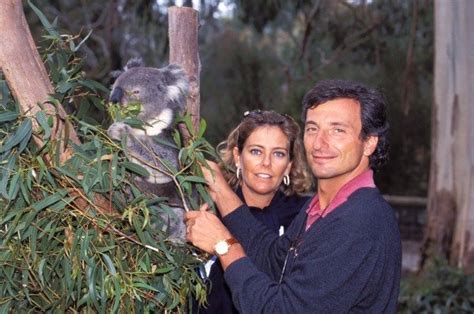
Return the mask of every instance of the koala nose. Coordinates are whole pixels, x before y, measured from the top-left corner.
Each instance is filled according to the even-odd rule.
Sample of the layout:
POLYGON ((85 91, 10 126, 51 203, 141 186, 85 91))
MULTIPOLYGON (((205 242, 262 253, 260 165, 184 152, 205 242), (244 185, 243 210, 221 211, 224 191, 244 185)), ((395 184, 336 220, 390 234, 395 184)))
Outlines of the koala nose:
POLYGON ((112 91, 110 97, 110 102, 115 103, 120 103, 123 95, 124 93, 123 89, 120 87, 115 87, 112 91))

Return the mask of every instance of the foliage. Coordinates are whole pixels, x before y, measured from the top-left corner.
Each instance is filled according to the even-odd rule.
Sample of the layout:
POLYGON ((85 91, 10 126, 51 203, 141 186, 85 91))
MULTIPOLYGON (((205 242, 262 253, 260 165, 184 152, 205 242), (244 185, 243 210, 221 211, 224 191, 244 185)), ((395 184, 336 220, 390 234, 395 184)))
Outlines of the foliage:
POLYGON ((435 260, 422 274, 404 279, 402 282, 398 309, 399 313, 470 313, 474 312, 474 275, 467 275, 460 269, 448 266, 446 262, 441 260, 435 260))
MULTIPOLYGON (((122 148, 124 143, 115 143, 107 137, 102 127, 77 118, 73 121, 82 140, 80 145, 71 144, 72 156, 62 165, 48 156, 58 156, 58 140, 51 137, 53 119, 40 112, 33 117, 20 114, 18 107, 12 99, 4 80, 0 77, 0 261, 0 312, 63 312, 67 311, 96 312, 185 312, 194 297, 204 303, 205 289, 196 269, 201 265, 198 253, 185 243, 168 238, 169 221, 164 214, 173 214, 165 198, 146 194, 135 185, 135 176, 147 174, 145 169, 129 161, 122 148), (41 147, 35 147, 32 137, 41 138, 45 144, 41 147)), ((45 18, 50 44, 45 56, 57 93, 49 100, 56 104, 81 103, 104 104, 96 92, 103 89, 97 82, 84 79, 80 61, 75 55, 75 37, 62 35, 45 18)), ((191 140, 184 144, 179 133, 175 133, 175 143, 180 152, 180 169, 171 169, 169 174, 177 185, 183 200, 195 209, 202 200, 210 201, 199 173, 199 165, 215 152, 203 137, 206 125, 202 122, 198 133, 194 133, 189 116, 181 118, 191 133, 191 140), (194 188, 197 192, 190 197, 194 188)))

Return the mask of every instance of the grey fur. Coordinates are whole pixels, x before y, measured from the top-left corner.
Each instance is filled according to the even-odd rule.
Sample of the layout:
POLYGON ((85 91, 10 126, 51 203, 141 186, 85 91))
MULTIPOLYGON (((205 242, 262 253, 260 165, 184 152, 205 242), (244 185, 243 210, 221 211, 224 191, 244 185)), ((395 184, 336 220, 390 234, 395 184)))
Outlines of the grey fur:
POLYGON ((140 59, 133 59, 128 62, 123 71, 118 77, 112 87, 110 102, 126 105, 130 103, 141 103, 141 110, 138 116, 146 124, 145 131, 133 128, 122 122, 115 122, 108 128, 107 132, 110 138, 116 140, 126 139, 126 151, 132 161, 146 168, 151 175, 146 178, 137 178, 137 184, 147 191, 160 196, 167 196, 170 200, 170 205, 174 214, 162 214, 162 218, 169 222, 167 230, 172 240, 184 240, 185 230, 183 220, 183 210, 180 198, 176 195, 176 191, 170 177, 165 174, 166 170, 160 160, 166 160, 178 170, 178 150, 172 146, 171 123, 176 113, 182 111, 185 107, 187 94, 189 90, 189 83, 185 72, 177 65, 172 64, 162 68, 145 67, 140 59), (165 142, 171 145, 163 144, 165 142))

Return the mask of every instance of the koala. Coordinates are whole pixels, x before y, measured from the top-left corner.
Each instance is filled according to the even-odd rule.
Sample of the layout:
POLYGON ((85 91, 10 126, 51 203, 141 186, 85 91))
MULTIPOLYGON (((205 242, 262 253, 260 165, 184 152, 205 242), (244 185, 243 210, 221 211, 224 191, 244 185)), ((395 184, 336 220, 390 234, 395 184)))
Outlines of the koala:
POLYGON ((172 123, 176 114, 185 108, 187 94, 189 90, 189 82, 185 72, 177 65, 172 64, 162 68, 145 67, 140 59, 132 59, 126 65, 124 69, 113 84, 109 100, 113 103, 118 103, 123 106, 132 103, 141 103, 141 110, 137 117, 145 123, 144 129, 133 128, 122 122, 114 122, 107 130, 109 137, 114 140, 121 140, 126 137, 126 151, 131 161, 147 169, 150 175, 146 177, 138 177, 136 183, 142 190, 160 196, 166 196, 174 214, 164 214, 160 215, 168 221, 168 232, 172 240, 183 240, 185 236, 185 227, 182 221, 184 212, 181 199, 177 194, 174 184, 171 178, 166 173, 167 171, 161 160, 166 160, 177 169, 179 168, 178 157, 178 150, 171 145, 165 143, 173 143, 172 134, 172 123))

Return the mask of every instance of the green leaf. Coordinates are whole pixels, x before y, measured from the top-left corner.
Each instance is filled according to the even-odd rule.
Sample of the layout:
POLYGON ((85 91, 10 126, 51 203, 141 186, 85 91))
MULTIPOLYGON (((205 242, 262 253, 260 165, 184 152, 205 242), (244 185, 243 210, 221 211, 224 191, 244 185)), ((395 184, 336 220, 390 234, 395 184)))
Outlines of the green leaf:
POLYGON ((39 124, 43 130, 44 132, 43 139, 49 139, 49 138, 51 135, 51 128, 48 122, 48 120, 45 113, 43 111, 39 111, 36 115, 36 118, 39 124))
POLYGON ((62 81, 57 84, 56 89, 59 93, 66 93, 73 88, 73 86, 70 82, 64 81, 62 81))
POLYGON ((135 287, 140 288, 152 291, 159 292, 159 290, 158 290, 152 286, 141 281, 137 281, 133 283, 134 288, 135 287))
POLYGON ((46 262, 46 258, 42 258, 39 263, 38 266, 38 274, 40 281, 43 287, 44 285, 45 287, 44 273, 44 269, 46 262))
POLYGON ((177 147, 182 147, 181 136, 179 132, 175 130, 172 135, 173 137, 173 139, 177 147))
POLYGON ((9 150, 20 143, 26 136, 29 140, 30 135, 31 137, 32 128, 32 124, 30 119, 25 119, 21 124, 13 135, 9 136, 2 146, 0 148, 0 153, 4 152, 9 150))
POLYGON ((10 111, 5 111, 0 113, 0 123, 12 121, 16 120, 19 116, 19 114, 18 112, 10 111))
POLYGON ((60 35, 59 34, 51 24, 46 17, 37 7, 32 4, 31 0, 27 0, 29 5, 38 17, 45 28, 52 37, 59 39, 60 35))
POLYGON ((215 206, 213 201, 206 189, 201 184, 197 184, 195 187, 199 194, 201 196, 205 203, 207 203, 211 208, 215 210, 215 206))
POLYGON ((108 93, 109 91, 109 89, 105 87, 105 86, 98 82, 93 80, 83 79, 85 80, 78 80, 78 83, 85 86, 94 91, 100 90, 101 91, 108 93))
POLYGON ((111 259, 107 254, 101 253, 103 254, 101 254, 106 264, 108 269, 109 269, 110 274, 114 276, 118 273, 117 272, 115 268, 114 264, 111 259))
POLYGON ((20 181, 20 189, 21 195, 27 204, 30 204, 30 195, 29 197, 30 191, 27 190, 27 185, 24 184, 24 182, 20 181))
POLYGON ((207 124, 206 120, 202 119, 200 121, 198 137, 199 138, 203 137, 204 134, 207 128, 207 124))
POLYGON ((33 204, 32 207, 37 211, 41 210, 60 201, 67 193, 67 191, 63 189, 58 191, 52 195, 49 196, 38 202, 33 204))
POLYGON ((16 196, 19 190, 19 181, 21 173, 20 172, 16 172, 18 173, 15 173, 10 181, 10 184, 8 194, 10 200, 14 199, 16 196))
POLYGON ((150 175, 148 171, 143 167, 137 164, 130 162, 123 162, 121 165, 130 171, 140 176, 147 177, 150 175))
POLYGON ((207 184, 207 182, 204 178, 196 176, 186 176, 184 177, 183 178, 183 182, 188 181, 186 182, 191 182, 198 183, 207 184))
POLYGON ((1 172, 0 173, 1 177, 0 184, 0 194, 6 199, 8 199, 7 188, 10 176, 17 159, 14 155, 13 157, 9 159, 6 166, 1 168, 1 172))
POLYGON ((99 308, 98 301, 97 303, 98 297, 96 287, 96 282, 95 278, 97 266, 96 264, 93 264, 86 267, 86 275, 88 286, 88 290, 89 302, 92 301, 93 305, 94 303, 95 308, 99 308))

